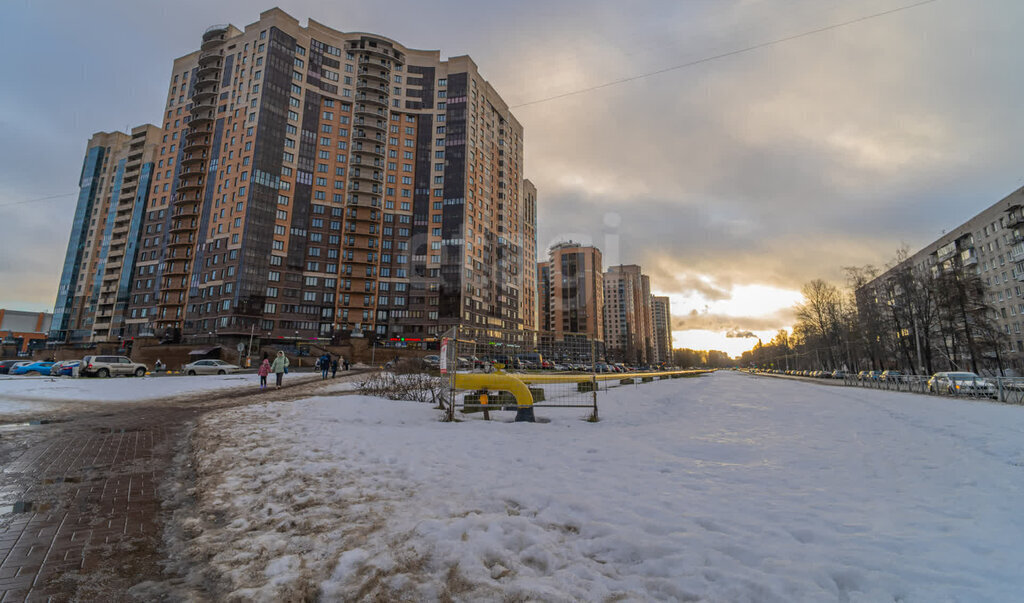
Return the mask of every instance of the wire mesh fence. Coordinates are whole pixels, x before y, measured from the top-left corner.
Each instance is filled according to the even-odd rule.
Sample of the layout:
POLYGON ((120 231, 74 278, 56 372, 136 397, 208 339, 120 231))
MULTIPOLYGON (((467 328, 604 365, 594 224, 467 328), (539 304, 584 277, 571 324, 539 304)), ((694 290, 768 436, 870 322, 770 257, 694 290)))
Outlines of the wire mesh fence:
POLYGON ((533 420, 532 407, 588 409, 595 420, 597 416, 597 394, 600 386, 592 376, 610 367, 604 362, 604 343, 582 334, 571 334, 557 337, 529 332, 462 328, 451 328, 442 339, 439 371, 448 377, 451 390, 449 405, 451 415, 458 411, 464 415, 478 414, 489 420, 492 412, 516 410, 516 420, 533 420), (518 380, 527 384, 530 398, 529 411, 509 390, 492 391, 481 388, 469 391, 460 391, 456 385, 457 375, 492 374, 497 372, 514 375, 518 380), (562 378, 545 380, 539 377, 556 375, 562 378))
POLYGON ((490 419, 493 412, 516 411, 515 421, 534 421, 533 408, 585 409, 584 418, 597 422, 599 394, 615 387, 632 386, 660 379, 678 378, 708 371, 644 371, 608 360, 603 342, 580 334, 550 335, 511 331, 452 328, 442 338, 438 360, 440 374, 449 382, 447 419, 478 417, 490 419))

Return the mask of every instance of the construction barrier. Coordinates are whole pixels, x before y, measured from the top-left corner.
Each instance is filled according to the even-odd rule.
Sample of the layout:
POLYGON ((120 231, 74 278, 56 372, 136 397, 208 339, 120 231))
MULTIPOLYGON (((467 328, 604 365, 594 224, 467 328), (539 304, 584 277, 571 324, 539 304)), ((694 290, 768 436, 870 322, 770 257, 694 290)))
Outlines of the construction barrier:
POLYGON ((459 406, 463 412, 485 411, 485 418, 488 410, 501 410, 506 406, 488 399, 489 392, 507 392, 515 400, 515 408, 518 412, 516 420, 533 421, 532 409, 537 407, 560 408, 592 408, 591 420, 596 421, 598 416, 597 397, 599 382, 615 380, 623 385, 636 383, 636 378, 640 377, 643 382, 651 382, 655 379, 664 379, 699 376, 714 371, 702 370, 693 370, 637 373, 629 378, 620 373, 600 374, 559 374, 507 373, 500 371, 489 373, 456 373, 452 381, 453 393, 449 407, 449 417, 453 418, 455 407, 459 406), (591 399, 586 403, 561 404, 557 403, 537 404, 545 399, 545 390, 541 388, 532 388, 528 385, 542 385, 547 384, 575 384, 577 393, 589 393, 591 399), (461 406, 455 403, 455 389, 473 392, 465 397, 461 406))

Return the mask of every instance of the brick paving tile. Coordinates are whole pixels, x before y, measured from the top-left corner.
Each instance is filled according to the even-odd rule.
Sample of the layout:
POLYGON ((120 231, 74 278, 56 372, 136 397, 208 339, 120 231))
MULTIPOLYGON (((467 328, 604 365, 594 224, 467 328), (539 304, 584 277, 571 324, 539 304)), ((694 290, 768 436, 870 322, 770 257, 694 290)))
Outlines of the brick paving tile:
POLYGON ((21 602, 26 600, 31 589, 22 587, 23 588, 13 588, 9 590, 0 589, 0 591, 3 595, 0 599, 0 603, 11 603, 16 601, 21 602))
MULTIPOLYGON (((109 407, 85 407, 48 424, 21 427, 6 433, 0 443, 0 505, 23 501, 33 503, 29 512, 0 514, 0 602, 46 600, 95 599, 105 592, 112 598, 123 598, 130 587, 142 581, 165 579, 160 569, 162 532, 167 513, 157 489, 173 463, 174 448, 184 433, 184 426, 208 411, 264 401, 247 391, 234 391, 204 396, 181 396, 109 412, 109 407)), ((319 387, 318 380, 287 385, 281 394, 293 391, 296 399, 319 387)))

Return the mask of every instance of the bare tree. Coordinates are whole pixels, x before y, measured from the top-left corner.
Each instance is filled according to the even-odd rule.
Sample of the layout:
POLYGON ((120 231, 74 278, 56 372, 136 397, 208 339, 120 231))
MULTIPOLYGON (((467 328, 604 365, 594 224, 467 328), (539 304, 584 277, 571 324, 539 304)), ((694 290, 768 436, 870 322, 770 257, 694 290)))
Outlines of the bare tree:
MULTIPOLYGON (((839 336, 842 312, 842 297, 837 287, 820 279, 816 279, 802 286, 804 301, 796 306, 796 314, 798 322, 806 326, 807 333, 819 341, 818 351, 824 349, 828 367, 837 368, 836 353, 840 340, 839 336)), ((819 365, 823 362, 819 358, 819 365)))

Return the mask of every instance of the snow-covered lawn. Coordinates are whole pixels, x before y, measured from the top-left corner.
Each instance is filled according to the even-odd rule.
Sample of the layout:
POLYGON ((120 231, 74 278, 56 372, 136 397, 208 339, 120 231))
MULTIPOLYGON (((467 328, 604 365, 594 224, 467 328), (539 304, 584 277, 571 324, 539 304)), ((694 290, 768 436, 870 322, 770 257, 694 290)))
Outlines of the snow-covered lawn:
MULTIPOLYGON (((16 377, 0 379, 0 421, 7 414, 19 414, 27 412, 43 412, 71 408, 84 402, 93 403, 121 403, 151 400, 186 394, 220 391, 245 387, 258 388, 259 377, 254 374, 236 374, 232 375, 136 377, 98 378, 42 377, 16 377)), ((289 374, 285 379, 311 379, 313 374, 289 374)))
POLYGON ((924 601, 1012 601, 1024 593, 1024 407, 795 382, 720 372, 711 376, 615 388, 601 395, 601 423, 586 423, 582 409, 537 409, 550 423, 510 424, 511 413, 496 413, 503 421, 438 422, 439 412, 425 405, 352 395, 256 405, 207 415, 195 430, 196 504, 178 512, 169 540, 180 561, 194 568, 193 579, 221 584, 221 595, 269 601, 320 595, 323 599, 496 600, 924 601))

